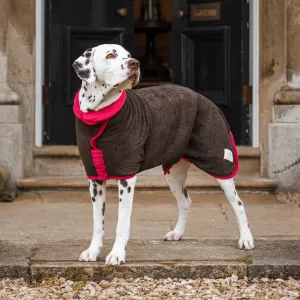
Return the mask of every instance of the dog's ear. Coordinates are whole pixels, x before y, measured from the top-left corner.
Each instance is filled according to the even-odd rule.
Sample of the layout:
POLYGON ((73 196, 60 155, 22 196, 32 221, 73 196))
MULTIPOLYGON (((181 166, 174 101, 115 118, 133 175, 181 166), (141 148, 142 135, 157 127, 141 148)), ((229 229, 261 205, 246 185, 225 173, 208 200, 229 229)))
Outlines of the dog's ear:
POLYGON ((96 74, 94 68, 92 64, 92 60, 94 52, 94 48, 88 48, 80 57, 76 59, 72 65, 76 73, 80 79, 90 84, 96 81, 96 74))

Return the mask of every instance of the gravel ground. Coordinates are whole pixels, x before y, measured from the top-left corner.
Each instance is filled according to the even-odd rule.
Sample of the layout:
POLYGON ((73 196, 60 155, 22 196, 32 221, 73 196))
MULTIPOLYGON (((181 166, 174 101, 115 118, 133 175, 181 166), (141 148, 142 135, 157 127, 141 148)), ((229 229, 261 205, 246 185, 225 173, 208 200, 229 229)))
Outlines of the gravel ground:
POLYGON ((238 280, 237 276, 234 275, 229 278, 216 280, 212 279, 197 279, 195 280, 170 278, 159 280, 154 280, 146 276, 143 278, 123 280, 117 278, 111 281, 91 282, 74 282, 63 278, 57 279, 51 278, 40 284, 27 285, 22 279, 14 280, 4 280, 0 281, 0 300, 17 299, 30 299, 34 300, 43 299, 106 299, 222 299, 272 299, 276 300, 293 299, 300 299, 300 280, 294 280, 291 278, 287 280, 278 279, 274 280, 264 279, 253 279, 251 280, 246 278, 238 280))
POLYGON ((280 193, 282 194, 278 194, 277 197, 278 202, 284 204, 293 204, 298 205, 299 208, 300 206, 300 194, 298 193, 280 193))

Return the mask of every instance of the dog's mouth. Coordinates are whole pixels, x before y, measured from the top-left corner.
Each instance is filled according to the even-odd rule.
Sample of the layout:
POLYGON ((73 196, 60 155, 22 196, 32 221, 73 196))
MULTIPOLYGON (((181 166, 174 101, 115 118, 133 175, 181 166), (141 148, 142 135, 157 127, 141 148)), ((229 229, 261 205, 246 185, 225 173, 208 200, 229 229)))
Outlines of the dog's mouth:
POLYGON ((139 72, 137 71, 133 73, 128 77, 127 81, 128 80, 132 82, 132 85, 133 87, 137 85, 139 81, 139 72))

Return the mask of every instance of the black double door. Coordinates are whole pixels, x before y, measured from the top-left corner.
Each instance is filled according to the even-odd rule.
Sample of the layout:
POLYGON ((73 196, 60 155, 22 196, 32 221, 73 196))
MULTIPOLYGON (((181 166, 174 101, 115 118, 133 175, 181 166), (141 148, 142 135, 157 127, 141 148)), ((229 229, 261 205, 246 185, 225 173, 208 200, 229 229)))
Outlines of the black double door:
MULTIPOLYGON (((197 0, 172 0, 172 63, 173 83, 189 87, 206 96, 221 108, 225 115, 234 134, 237 144, 245 143, 247 138, 245 116, 245 108, 242 97, 243 86, 248 84, 249 76, 249 12, 247 0, 221 0, 217 1, 197 0)), ((88 48, 105 43, 115 43, 120 44, 132 53, 134 34, 134 0, 87 0, 83 1, 65 0, 46 0, 46 38, 45 109, 44 144, 69 145, 76 145, 75 128, 75 120, 72 108, 74 97, 81 84, 72 67, 72 62, 88 48)))

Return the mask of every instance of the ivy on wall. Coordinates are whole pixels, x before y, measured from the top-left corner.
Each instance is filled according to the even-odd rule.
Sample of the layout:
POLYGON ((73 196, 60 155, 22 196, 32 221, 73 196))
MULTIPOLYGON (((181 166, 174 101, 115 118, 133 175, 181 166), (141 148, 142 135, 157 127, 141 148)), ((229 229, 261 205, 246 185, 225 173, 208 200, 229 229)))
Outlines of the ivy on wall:
POLYGON ((290 169, 295 166, 299 164, 300 164, 300 157, 299 159, 295 161, 295 162, 289 165, 284 167, 282 170, 277 170, 272 172, 275 174, 281 173, 289 169, 290 169))

